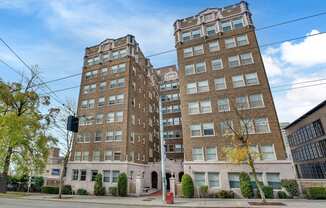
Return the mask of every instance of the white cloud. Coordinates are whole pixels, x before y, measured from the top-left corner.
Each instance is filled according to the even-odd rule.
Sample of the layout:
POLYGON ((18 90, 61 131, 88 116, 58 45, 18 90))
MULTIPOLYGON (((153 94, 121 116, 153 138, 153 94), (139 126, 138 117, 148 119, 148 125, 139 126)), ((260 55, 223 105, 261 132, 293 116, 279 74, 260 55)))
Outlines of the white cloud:
POLYGON ((282 70, 279 62, 271 56, 269 55, 262 55, 263 60, 267 75, 269 76, 267 77, 271 77, 271 78, 282 74, 282 70))
POLYGON ((299 117, 311 109, 318 104, 326 99, 326 84, 326 80, 307 83, 299 84, 294 84, 300 82, 304 82, 314 80, 319 80, 322 76, 326 77, 326 73, 318 75, 306 76, 301 78, 297 78, 293 80, 290 89, 284 93, 281 94, 277 92, 277 89, 275 89, 275 93, 273 93, 275 102, 279 117, 280 121, 292 121, 299 117), (301 86, 303 88, 297 88, 301 86), (303 87, 308 86, 310 87, 303 87))
MULTIPOLYGON (((282 60, 290 64, 304 67, 308 67, 319 64, 326 64, 325 54, 326 52, 326 34, 317 35, 305 38, 304 41, 298 43, 286 42, 282 44, 280 48, 282 60)), ((319 31, 314 29, 308 34, 310 35, 319 33, 319 31)))

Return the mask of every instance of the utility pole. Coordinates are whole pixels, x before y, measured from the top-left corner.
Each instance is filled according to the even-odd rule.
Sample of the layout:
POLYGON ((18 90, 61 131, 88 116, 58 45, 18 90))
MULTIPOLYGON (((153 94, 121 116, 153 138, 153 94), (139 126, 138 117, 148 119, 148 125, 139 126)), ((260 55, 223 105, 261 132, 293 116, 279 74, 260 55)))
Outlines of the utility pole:
POLYGON ((159 111, 160 129, 160 137, 161 155, 161 165, 162 183, 162 197, 163 203, 165 203, 166 197, 166 181, 165 164, 165 150, 164 145, 163 130, 163 120, 162 111, 162 107, 161 96, 159 99, 159 111))

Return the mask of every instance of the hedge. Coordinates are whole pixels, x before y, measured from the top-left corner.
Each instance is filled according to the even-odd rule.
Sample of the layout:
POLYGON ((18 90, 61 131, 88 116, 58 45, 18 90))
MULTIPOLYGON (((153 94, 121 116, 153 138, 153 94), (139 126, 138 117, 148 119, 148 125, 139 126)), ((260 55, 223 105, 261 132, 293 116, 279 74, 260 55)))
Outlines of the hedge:
POLYGON ((243 197, 248 198, 252 198, 254 195, 253 188, 251 182, 250 177, 247 173, 243 172, 241 172, 239 177, 240 179, 240 190, 243 197))
POLYGON ((109 187, 109 193, 113 196, 118 196, 118 191, 117 187, 109 187))
POLYGON ((126 173, 121 173, 122 174, 119 174, 118 179, 118 183, 117 185, 119 197, 120 196, 124 197, 128 195, 127 194, 128 181, 126 173))
POLYGON ((297 181, 293 179, 284 179, 282 180, 281 181, 281 186, 285 188, 288 193, 292 196, 298 196, 299 194, 299 189, 297 181))
MULTIPOLYGON (((273 188, 270 186, 263 186, 262 188, 266 198, 269 199, 275 198, 274 197, 273 192, 273 188)), ((260 194, 259 190, 257 188, 257 197, 259 198, 261 197, 260 194)))
POLYGON ((85 189, 81 189, 81 188, 77 190, 76 194, 79 195, 88 195, 88 193, 85 189))
POLYGON ((277 194, 278 194, 278 198, 281 199, 286 199, 291 198, 283 191, 278 191, 277 194))
POLYGON ((312 199, 326 199, 326 188, 324 187, 310 187, 305 190, 307 198, 312 199))
POLYGON ((58 194, 59 192, 59 187, 45 186, 43 186, 41 190, 43 193, 52 194, 58 194))
POLYGON ((234 198, 235 196, 234 192, 230 190, 231 191, 225 190, 221 190, 219 191, 218 191, 216 195, 218 199, 219 198, 234 198))
POLYGON ((71 195, 72 193, 72 189, 71 185, 64 185, 62 189, 62 194, 67 194, 71 195))
POLYGON ((187 174, 184 174, 182 177, 181 181, 182 191, 183 196, 187 198, 192 198, 194 194, 194 186, 191 176, 187 174))
POLYGON ((207 185, 204 185, 200 186, 199 190, 200 196, 201 197, 208 197, 208 186, 207 185))
POLYGON ((105 192, 105 187, 103 187, 102 178, 102 174, 97 174, 95 179, 94 190, 94 194, 98 196, 104 196, 106 191, 105 192))

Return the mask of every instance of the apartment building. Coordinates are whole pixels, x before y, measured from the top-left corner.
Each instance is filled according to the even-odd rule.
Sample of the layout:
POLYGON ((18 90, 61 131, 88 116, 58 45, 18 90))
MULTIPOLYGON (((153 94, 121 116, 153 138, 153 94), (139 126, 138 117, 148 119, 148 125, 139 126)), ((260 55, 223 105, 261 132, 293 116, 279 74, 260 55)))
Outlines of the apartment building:
MULTIPOLYGON (((71 184, 74 189, 83 188, 92 193, 95 176, 100 172, 103 176, 103 182, 106 187, 116 186, 117 178, 120 172, 127 172, 131 188, 136 177, 152 178, 152 182, 146 180, 144 186, 159 188, 159 173, 154 163, 160 160, 159 117, 159 100, 158 78, 149 59, 145 58, 134 36, 128 35, 117 39, 107 39, 97 45, 86 48, 78 105, 79 131, 74 140, 73 146, 66 179, 66 184, 71 184)), ((128 190, 132 193, 135 190, 128 190)))
MULTIPOLYGON (((166 178, 169 179, 173 175, 180 182, 183 174, 183 162, 184 156, 183 151, 183 147, 181 115, 180 100, 179 79, 177 69, 175 65, 171 65, 155 69, 158 75, 160 88, 159 93, 161 101, 161 105, 163 130, 163 137, 165 145, 166 161, 166 178)), ((169 183, 167 188, 169 189, 169 183)))
POLYGON ((65 159, 61 156, 60 155, 60 149, 55 147, 51 148, 50 147, 47 163, 45 169, 42 175, 44 178, 44 184, 48 186, 54 186, 58 185, 60 181, 60 176, 62 167, 63 159, 65 159))
POLYGON ((308 179, 326 179, 326 137, 325 133, 326 119, 326 100, 321 103, 294 121, 285 128, 287 132, 289 144, 291 149, 293 160, 297 174, 299 178, 308 179))
POLYGON ((280 188, 280 179, 285 178, 294 178, 294 172, 290 161, 286 160, 286 155, 284 146, 271 92, 259 49, 248 5, 244 0, 239 3, 222 8, 210 8, 200 12, 196 15, 178 20, 174 23, 174 34, 177 53, 180 84, 180 90, 184 155, 184 171, 192 176, 197 187, 204 184, 208 185, 210 190, 219 189, 232 189, 236 191, 239 187, 239 172, 243 171, 250 172, 246 164, 240 165, 233 164, 227 160, 224 153, 225 147, 231 144, 230 125, 237 129, 241 129, 243 120, 238 116, 237 112, 243 116, 250 127, 250 140, 252 144, 252 151, 261 153, 261 157, 257 159, 256 166, 259 178, 267 185, 272 185, 275 189, 280 188))

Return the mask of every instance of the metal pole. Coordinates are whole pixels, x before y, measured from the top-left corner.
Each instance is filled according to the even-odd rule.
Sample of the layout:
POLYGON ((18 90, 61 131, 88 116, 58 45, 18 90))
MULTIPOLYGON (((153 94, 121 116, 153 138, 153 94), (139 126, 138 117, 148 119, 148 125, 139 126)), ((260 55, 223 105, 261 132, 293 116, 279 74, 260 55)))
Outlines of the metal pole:
POLYGON ((161 165, 162 183, 162 197, 163 203, 165 203, 166 197, 166 182, 165 165, 165 150, 164 145, 163 130, 163 124, 162 109, 161 96, 159 99, 159 110, 160 128, 160 137, 161 155, 161 165))

